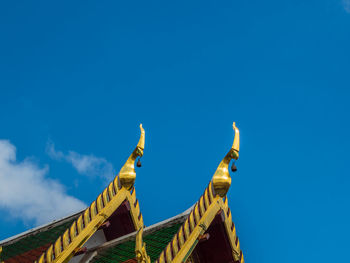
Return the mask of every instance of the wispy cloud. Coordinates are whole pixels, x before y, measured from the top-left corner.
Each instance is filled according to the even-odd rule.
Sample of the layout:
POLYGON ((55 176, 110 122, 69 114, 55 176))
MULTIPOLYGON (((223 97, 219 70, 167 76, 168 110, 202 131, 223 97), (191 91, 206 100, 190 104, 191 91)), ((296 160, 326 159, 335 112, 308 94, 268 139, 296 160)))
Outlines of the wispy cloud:
POLYGON ((350 13, 350 0, 342 0, 343 5, 346 12, 350 13))
POLYGON ((27 223, 43 224, 58 218, 77 212, 87 206, 83 202, 66 193, 63 185, 56 181, 48 178, 47 175, 49 170, 48 167, 41 168, 30 159, 28 158, 22 161, 16 161, 16 147, 7 140, 0 140, 0 209, 8 213, 6 216, 14 218, 18 218, 27 223))
POLYGON ((112 179, 114 172, 113 165, 103 158, 94 156, 93 154, 87 155, 83 155, 73 151, 68 151, 66 154, 61 151, 57 151, 53 142, 49 141, 47 145, 46 151, 51 158, 55 160, 62 160, 67 162, 71 164, 77 171, 79 173, 83 175, 94 177, 99 177, 103 179, 108 180, 112 179))

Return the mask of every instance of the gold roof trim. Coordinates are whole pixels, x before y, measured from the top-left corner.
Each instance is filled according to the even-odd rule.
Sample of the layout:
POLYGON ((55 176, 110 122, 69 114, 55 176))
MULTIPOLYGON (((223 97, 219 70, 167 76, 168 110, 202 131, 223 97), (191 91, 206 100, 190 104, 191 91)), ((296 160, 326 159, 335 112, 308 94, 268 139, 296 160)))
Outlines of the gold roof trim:
POLYGON ((209 227, 217 214, 221 211, 224 218, 225 229, 232 249, 232 254, 235 261, 242 263, 244 263, 244 259, 243 254, 240 248, 240 244, 236 232, 235 226, 232 220, 232 216, 228 204, 228 198, 222 198, 218 195, 214 196, 212 182, 210 182, 204 193, 194 207, 186 220, 172 239, 161 253, 159 257, 154 263, 183 263, 188 259, 195 248, 199 240, 199 237, 203 235, 209 227))
POLYGON ((146 243, 143 242, 143 227, 141 227, 138 231, 136 237, 135 252, 138 263, 149 263, 151 262, 150 258, 147 254, 146 249, 146 243))
MULTIPOLYGON (((0 246, 0 257, 3 249, 2 246, 0 246)), ((3 261, 0 261, 0 263, 3 263, 3 261)))

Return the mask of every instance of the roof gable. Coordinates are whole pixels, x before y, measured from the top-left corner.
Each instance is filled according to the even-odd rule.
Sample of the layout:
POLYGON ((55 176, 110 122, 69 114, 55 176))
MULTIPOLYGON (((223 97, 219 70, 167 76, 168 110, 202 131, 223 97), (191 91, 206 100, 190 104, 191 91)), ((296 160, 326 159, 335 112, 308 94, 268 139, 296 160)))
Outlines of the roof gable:
MULTIPOLYGON (((229 253, 225 256, 234 262, 239 262, 244 263, 243 255, 240 249, 240 247, 234 224, 232 221, 232 216, 229 208, 227 199, 214 194, 212 181, 204 192, 204 193, 194 207, 183 224, 182 225, 155 262, 158 263, 173 262, 175 263, 186 262, 197 248, 197 252, 204 247, 210 247, 212 251, 216 245, 215 241, 218 237, 223 238, 221 245, 228 247, 229 245, 229 253)), ((205 261, 206 256, 202 254, 202 262, 213 262, 211 261, 205 261)), ((209 253, 207 256, 216 256, 209 253)), ((222 261, 213 261, 217 263, 222 261)))
POLYGON ((19 240, 12 245, 7 246, 2 257, 7 262, 13 262, 24 263, 24 259, 28 262, 44 263, 61 263, 66 262, 76 254, 81 252, 82 247, 99 229, 103 229, 106 235, 110 239, 123 235, 137 229, 143 228, 143 220, 136 194, 134 187, 134 183, 136 176, 134 165, 137 157, 142 157, 144 148, 145 132, 140 124, 141 135, 138 144, 116 177, 108 186, 87 209, 79 214, 74 218, 53 232, 50 238, 45 239, 41 238, 51 233, 53 231, 45 231, 44 233, 30 237, 29 241, 26 238, 19 240), (20 247, 23 242, 30 242, 33 243, 32 247, 20 247), (126 207, 127 213, 118 213, 118 208, 126 207), (11 247, 18 247, 18 249, 11 254, 11 247), (115 231, 108 230, 109 225, 115 231), (122 221, 122 228, 117 226, 122 221))
MULTIPOLYGON (((180 263, 190 261, 199 262, 199 261, 189 259, 194 253, 196 249, 199 250, 204 246, 198 242, 209 240, 205 246, 211 245, 210 250, 213 251, 212 247, 216 247, 216 243, 211 241, 221 235, 222 246, 229 244, 230 249, 225 259, 229 262, 237 262, 244 263, 244 260, 236 233, 226 195, 231 183, 231 178, 228 169, 231 159, 237 160, 239 155, 239 131, 233 122, 233 128, 235 131, 234 141, 232 147, 220 163, 211 181, 203 194, 193 208, 188 217, 160 255, 155 263, 163 263, 167 262, 180 263), (212 237, 210 241, 210 233, 212 237)), ((215 261, 211 261, 202 254, 202 259, 200 262, 221 262, 217 255, 211 254, 209 250, 207 257, 214 257, 215 261)))

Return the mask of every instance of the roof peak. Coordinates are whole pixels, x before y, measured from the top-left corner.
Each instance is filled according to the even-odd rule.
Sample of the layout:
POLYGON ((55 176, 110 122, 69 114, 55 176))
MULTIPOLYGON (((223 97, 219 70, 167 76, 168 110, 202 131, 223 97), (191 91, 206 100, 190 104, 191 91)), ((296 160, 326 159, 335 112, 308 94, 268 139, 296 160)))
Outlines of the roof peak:
POLYGON ((223 158, 218 167, 212 179, 213 185, 215 192, 215 194, 217 194, 221 197, 222 197, 226 196, 231 184, 231 178, 228 169, 229 164, 232 159, 237 160, 239 156, 240 139, 239 134, 239 130, 236 126, 234 121, 233 124, 234 136, 234 140, 231 148, 224 158, 223 158))

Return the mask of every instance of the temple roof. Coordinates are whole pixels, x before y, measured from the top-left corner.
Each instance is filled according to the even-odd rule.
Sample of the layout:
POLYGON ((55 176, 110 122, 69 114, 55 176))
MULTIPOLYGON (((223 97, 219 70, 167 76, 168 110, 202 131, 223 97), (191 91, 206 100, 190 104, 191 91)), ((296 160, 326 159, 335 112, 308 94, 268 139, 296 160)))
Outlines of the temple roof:
MULTIPOLYGON (((0 241, 0 245, 3 249, 0 260, 11 263, 14 262, 33 262, 46 250, 48 246, 52 244, 84 211, 80 212, 27 231, 7 239, 0 241)), ((131 233, 104 243, 105 244, 88 249, 85 254, 85 258, 89 258, 90 262, 122 262, 135 259, 135 240, 137 231, 131 233)), ((147 251, 152 261, 157 259, 162 251, 185 220, 191 211, 191 208, 176 216, 145 228, 143 238, 147 245, 147 251)), ((138 261, 129 261, 133 263, 138 261)))
POLYGON ((73 222, 75 220, 81 215, 83 211, 79 212, 71 215, 58 220, 53 221, 49 223, 29 230, 4 240, 0 241, 0 246, 2 246, 3 250, 0 256, 0 261, 13 262, 33 262, 68 228, 73 222))
MULTIPOLYGON (((90 249, 85 253, 84 262, 97 263, 120 262, 138 262, 135 258, 135 242, 137 231, 136 231, 125 236, 115 239, 104 244, 90 249)), ((171 240, 173 236, 178 230, 191 212, 192 208, 191 208, 176 216, 145 228, 143 234, 143 240, 146 244, 147 254, 150 256, 151 262, 154 262, 159 256, 163 250, 171 240)))
POLYGON ((233 145, 222 160, 203 194, 192 207, 179 215, 149 227, 144 226, 142 215, 134 186, 136 175, 134 167, 136 159, 143 155, 145 133, 141 125, 140 127, 141 133, 139 143, 115 178, 93 202, 85 210, 49 224, 28 231, 0 242, 0 262, 11 263, 88 263, 107 263, 111 262, 130 263, 134 262, 145 263, 174 263, 193 262, 210 263, 214 262, 237 263, 244 263, 243 253, 242 253, 226 195, 231 185, 231 178, 228 168, 230 162, 234 159, 232 171, 236 171, 234 164, 239 155, 239 131, 233 122, 235 134, 233 145))

